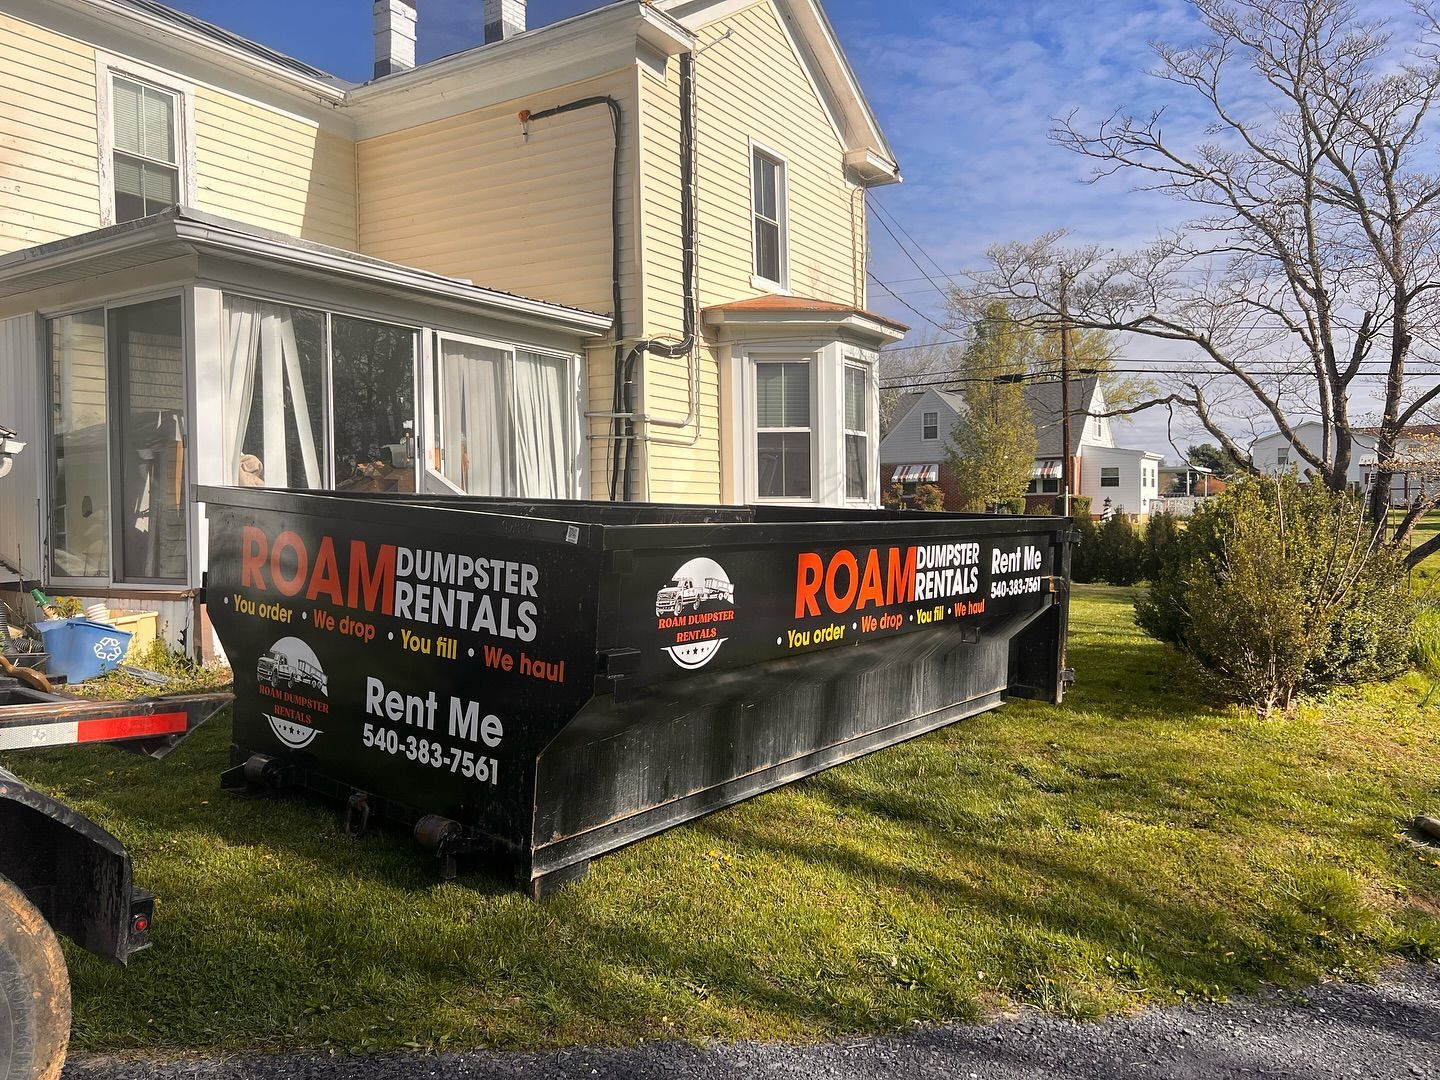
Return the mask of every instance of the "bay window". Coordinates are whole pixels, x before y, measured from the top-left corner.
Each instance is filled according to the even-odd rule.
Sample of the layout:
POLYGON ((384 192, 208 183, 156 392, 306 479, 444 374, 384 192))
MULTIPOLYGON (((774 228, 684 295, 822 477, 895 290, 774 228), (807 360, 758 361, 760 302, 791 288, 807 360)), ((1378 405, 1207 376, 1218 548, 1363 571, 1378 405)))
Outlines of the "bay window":
POLYGON ((854 363, 846 363, 844 370, 844 434, 846 498, 850 500, 864 500, 869 498, 869 396, 867 392, 867 368, 854 363))
POLYGON ((756 409, 756 458, 758 469, 757 495, 761 498, 810 499, 812 490, 811 361, 764 361, 755 363, 756 409))
POLYGON ((49 566, 52 578, 183 584, 187 579, 187 524, 184 510, 186 423, 182 303, 178 296, 94 310, 48 319, 51 419, 49 566))

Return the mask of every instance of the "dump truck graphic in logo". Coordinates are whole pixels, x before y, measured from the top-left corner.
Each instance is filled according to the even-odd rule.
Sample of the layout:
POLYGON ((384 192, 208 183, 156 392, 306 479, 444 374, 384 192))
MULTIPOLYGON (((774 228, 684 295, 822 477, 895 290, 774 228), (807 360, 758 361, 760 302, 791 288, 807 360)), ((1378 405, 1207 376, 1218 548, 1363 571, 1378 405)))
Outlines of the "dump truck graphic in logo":
POLYGON ((271 708, 265 715, 271 729, 278 739, 288 747, 300 749, 309 745, 321 732, 315 725, 316 713, 328 711, 328 705, 319 700, 328 697, 328 680, 315 653, 307 644, 298 638, 288 637, 277 641, 258 657, 256 674, 259 691, 271 708))
POLYGON ((677 569, 670 581, 659 589, 656 595, 655 610, 660 628, 673 643, 664 647, 677 666, 692 670, 706 666, 727 639, 723 634, 734 618, 735 589, 725 570, 714 560, 702 557, 691 560, 677 569))

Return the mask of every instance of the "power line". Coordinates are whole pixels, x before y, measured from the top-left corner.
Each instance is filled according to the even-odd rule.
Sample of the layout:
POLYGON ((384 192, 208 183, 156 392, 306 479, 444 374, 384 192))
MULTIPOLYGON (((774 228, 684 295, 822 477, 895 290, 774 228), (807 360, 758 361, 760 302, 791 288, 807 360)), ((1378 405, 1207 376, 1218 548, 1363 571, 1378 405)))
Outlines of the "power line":
MULTIPOLYGON (((903 224, 892 210, 884 207, 867 192, 866 197, 867 202, 878 214, 883 213, 936 270, 940 278, 947 280, 952 280, 960 275, 951 275, 946 273, 935 258, 905 229, 903 224)), ((926 278, 933 286, 934 280, 930 279, 926 270, 926 278)))
POLYGON ((868 276, 895 300, 917 316, 930 324, 943 333, 953 333, 953 327, 943 326, 915 307, 894 293, 871 273, 867 271, 868 276))
MULTIPOLYGON (((909 250, 899 239, 886 221, 884 215, 877 211, 876 217, 886 232, 910 261, 932 286, 945 302, 949 302, 949 294, 928 273, 909 250)), ((866 203, 873 209, 877 209, 878 204, 869 197, 867 192, 866 203)), ((890 291, 887 286, 882 285, 886 291, 890 291)), ((878 281, 872 273, 871 278, 878 281)))

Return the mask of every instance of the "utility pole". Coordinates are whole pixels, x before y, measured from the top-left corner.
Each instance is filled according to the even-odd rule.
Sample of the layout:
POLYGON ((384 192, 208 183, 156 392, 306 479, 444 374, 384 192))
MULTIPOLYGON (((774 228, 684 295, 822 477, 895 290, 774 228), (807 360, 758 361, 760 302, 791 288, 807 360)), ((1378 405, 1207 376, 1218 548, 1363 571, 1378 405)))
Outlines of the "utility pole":
POLYGON ((1062 269, 1060 279, 1060 325, 1061 349, 1062 417, 1062 516, 1071 517, 1071 497, 1073 488, 1070 427, 1070 349, 1068 307, 1068 291, 1069 281, 1067 272, 1062 269))

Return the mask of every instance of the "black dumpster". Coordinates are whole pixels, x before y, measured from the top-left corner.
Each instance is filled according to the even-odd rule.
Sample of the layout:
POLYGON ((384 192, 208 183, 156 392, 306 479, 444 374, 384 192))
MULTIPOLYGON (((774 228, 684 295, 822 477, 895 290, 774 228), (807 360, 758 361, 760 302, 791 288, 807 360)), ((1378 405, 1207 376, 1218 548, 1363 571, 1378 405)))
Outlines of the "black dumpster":
POLYGON ((480 854, 503 859, 533 896, 582 874, 591 858, 729 804, 999 705, 1010 695, 1059 702, 1063 693, 1071 525, 1066 519, 781 507, 677 506, 202 488, 209 524, 208 612, 234 670, 236 696, 230 789, 301 787, 345 801, 350 829, 359 833, 376 816, 405 822, 453 875, 456 857, 480 854))

